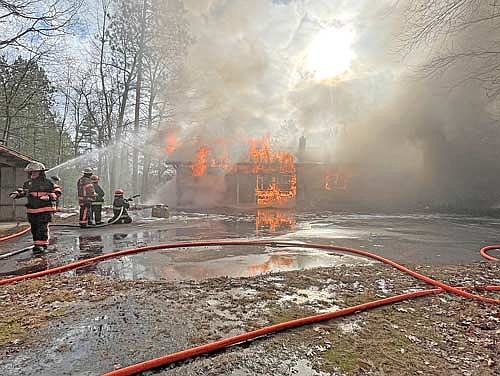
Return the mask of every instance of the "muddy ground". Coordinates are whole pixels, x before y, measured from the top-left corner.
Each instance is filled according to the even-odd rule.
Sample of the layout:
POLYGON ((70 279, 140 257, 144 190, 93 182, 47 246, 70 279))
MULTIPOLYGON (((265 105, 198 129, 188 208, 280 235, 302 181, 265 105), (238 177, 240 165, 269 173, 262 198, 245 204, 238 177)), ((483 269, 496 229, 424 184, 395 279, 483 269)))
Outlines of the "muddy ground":
MULTIPOLYGON (((120 281, 81 271, 4 286, 0 289, 0 374, 5 375, 94 375, 155 357, 272 324, 320 312, 325 312, 428 286, 387 266, 376 263, 369 266, 343 266, 268 274, 247 278, 219 278, 202 281, 120 281)), ((446 294, 440 294, 416 299, 284 332, 232 347, 223 351, 146 373, 152 375, 442 375, 500 375, 500 307, 478 303, 446 294)), ((454 285, 469 285, 500 284, 500 267, 498 263, 477 262, 467 265, 414 266, 418 271, 454 285)), ((497 292, 487 294, 500 299, 497 292)))

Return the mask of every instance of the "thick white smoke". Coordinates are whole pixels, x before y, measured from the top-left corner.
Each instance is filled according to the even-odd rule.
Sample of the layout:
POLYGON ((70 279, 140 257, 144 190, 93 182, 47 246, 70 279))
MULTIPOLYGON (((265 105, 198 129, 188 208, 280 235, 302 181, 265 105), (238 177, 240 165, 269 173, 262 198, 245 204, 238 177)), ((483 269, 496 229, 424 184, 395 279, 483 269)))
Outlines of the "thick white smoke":
MULTIPOLYGON (((305 134, 310 157, 343 165, 353 173, 350 194, 368 207, 444 205, 459 206, 481 205, 488 206, 497 201, 495 167, 499 156, 493 144, 500 134, 488 111, 489 102, 478 84, 462 85, 450 90, 450 78, 417 79, 409 66, 424 63, 428 55, 426 51, 415 51, 406 61, 396 49, 399 36, 403 34, 405 25, 399 9, 390 7, 390 1, 255 0, 184 0, 193 39, 173 101, 177 112, 173 122, 180 130, 177 136, 183 146, 169 157, 174 160, 192 160, 199 144, 215 145, 214 140, 225 139, 230 145, 231 162, 245 161, 248 139, 270 135, 275 148, 296 150, 299 136, 305 134), (355 33, 352 47, 354 59, 346 74, 323 81, 316 81, 306 65, 308 47, 319 32, 332 27, 349 27, 355 33)), ((460 77, 461 71, 458 67, 451 77, 460 77)))

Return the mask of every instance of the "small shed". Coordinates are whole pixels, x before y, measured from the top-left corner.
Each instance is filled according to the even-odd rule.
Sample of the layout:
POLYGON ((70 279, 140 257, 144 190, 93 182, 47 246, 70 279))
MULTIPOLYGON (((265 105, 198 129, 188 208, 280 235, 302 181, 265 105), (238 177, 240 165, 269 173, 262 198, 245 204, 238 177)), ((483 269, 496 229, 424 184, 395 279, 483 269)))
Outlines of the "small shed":
POLYGON ((24 169, 29 162, 34 161, 33 159, 17 152, 5 146, 0 145, 0 221, 9 221, 26 218, 25 206, 25 199, 14 200, 9 197, 9 193, 15 191, 17 187, 22 187, 23 183, 27 180, 27 175, 24 169))

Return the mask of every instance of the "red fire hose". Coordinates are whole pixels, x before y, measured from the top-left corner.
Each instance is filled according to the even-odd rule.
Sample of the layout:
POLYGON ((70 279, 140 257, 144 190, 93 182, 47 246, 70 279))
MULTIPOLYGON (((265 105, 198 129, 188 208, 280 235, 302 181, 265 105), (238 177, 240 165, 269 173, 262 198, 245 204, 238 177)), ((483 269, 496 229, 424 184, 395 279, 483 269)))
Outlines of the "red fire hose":
POLYGON ((484 247, 480 250, 480 254, 485 258, 491 261, 499 261, 499 259, 490 255, 487 254, 487 251, 495 249, 500 249, 500 245, 493 245, 484 247))
POLYGON ((21 236, 22 235, 23 235, 31 230, 31 227, 29 227, 19 232, 5 236, 0 238, 0 242, 3 241, 4 241, 21 236))
MULTIPOLYGON (((136 248, 115 252, 76 262, 40 272, 0 280, 0 285, 62 272, 74 269, 91 263, 125 255, 154 250, 193 247, 237 245, 236 246, 256 245, 265 246, 289 246, 349 252, 362 255, 388 264, 438 288, 403 294, 347 308, 333 312, 311 316, 270 326, 204 345, 174 353, 133 365, 104 374, 103 376, 127 376, 169 364, 178 361, 187 359, 201 354, 213 352, 219 349, 268 334, 299 326, 318 322, 391 303, 415 297, 440 293, 447 291, 454 294, 484 302, 500 305, 500 300, 469 293, 462 287, 453 287, 411 270, 386 258, 364 251, 351 248, 330 245, 287 242, 257 241, 214 241, 210 242, 199 242, 164 244, 136 248)), ((481 254, 492 261, 496 261, 494 257, 487 255, 486 251, 497 248, 499 246, 490 246, 482 249, 481 254)), ((479 289, 490 291, 500 291, 500 286, 487 286, 479 289)))

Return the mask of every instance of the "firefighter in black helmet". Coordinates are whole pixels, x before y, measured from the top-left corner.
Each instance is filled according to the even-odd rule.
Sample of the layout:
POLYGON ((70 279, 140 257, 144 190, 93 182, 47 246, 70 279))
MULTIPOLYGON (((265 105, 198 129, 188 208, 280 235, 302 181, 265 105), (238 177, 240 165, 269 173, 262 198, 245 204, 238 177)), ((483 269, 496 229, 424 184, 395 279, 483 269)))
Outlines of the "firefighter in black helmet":
POLYGON ((15 192, 10 193, 10 198, 17 199, 24 197, 28 198, 26 204, 28 220, 31 226, 31 230, 33 238, 33 253, 43 253, 49 244, 49 230, 48 225, 52 218, 52 213, 56 211, 56 202, 62 193, 61 189, 57 186, 45 176, 46 167, 41 163, 34 161, 28 164, 24 170, 28 173, 29 179, 24 183, 22 188, 18 188, 15 192))

